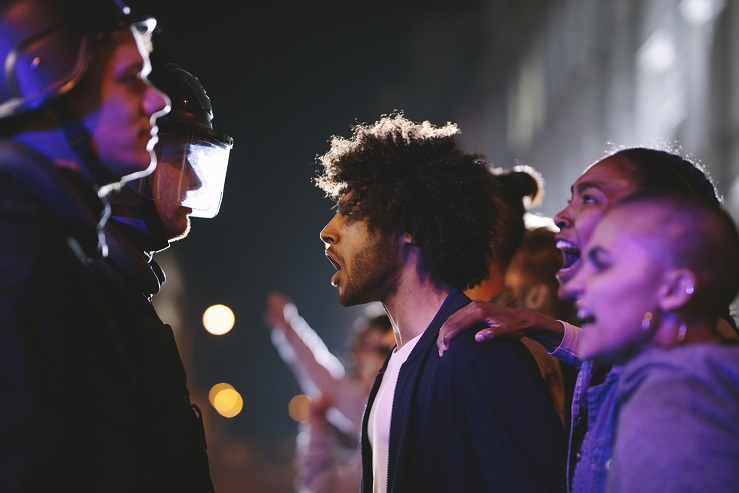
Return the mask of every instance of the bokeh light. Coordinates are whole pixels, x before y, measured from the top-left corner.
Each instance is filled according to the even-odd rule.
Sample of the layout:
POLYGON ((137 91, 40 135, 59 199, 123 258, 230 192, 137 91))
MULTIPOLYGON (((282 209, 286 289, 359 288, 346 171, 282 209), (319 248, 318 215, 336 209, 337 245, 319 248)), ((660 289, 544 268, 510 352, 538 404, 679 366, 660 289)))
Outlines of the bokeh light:
POLYGON ((208 332, 215 335, 222 335, 230 331, 233 327, 235 323, 235 316, 232 310, 227 306, 220 304, 210 306, 206 309, 203 315, 203 325, 208 332))
POLYGON ((288 415, 295 421, 301 423, 307 422, 309 417, 309 405, 311 400, 309 396, 305 394, 300 394, 295 396, 289 401, 288 408, 288 415))
POLYGON ((237 391, 231 386, 227 384, 218 384, 221 385, 225 385, 221 389, 214 393, 212 388, 210 394, 214 394, 211 402, 216 411, 223 416, 227 418, 232 418, 239 414, 243 408, 243 399, 239 392, 237 391))
POLYGON ((227 383, 223 382, 215 385, 211 388, 208 395, 209 401, 212 406, 215 406, 214 402, 217 394, 222 391, 228 389, 235 390, 233 386, 227 383))

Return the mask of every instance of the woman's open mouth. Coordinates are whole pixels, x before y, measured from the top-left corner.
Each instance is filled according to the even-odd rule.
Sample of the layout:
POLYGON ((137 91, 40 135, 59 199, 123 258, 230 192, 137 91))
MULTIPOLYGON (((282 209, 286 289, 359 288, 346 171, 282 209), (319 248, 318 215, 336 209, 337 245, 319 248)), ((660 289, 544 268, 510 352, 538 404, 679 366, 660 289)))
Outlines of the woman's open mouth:
POLYGON ((586 308, 580 306, 577 310, 577 317, 580 323, 580 326, 583 327, 596 321, 594 314, 586 308))
POLYGON ((561 239, 556 242, 556 247, 562 252, 563 264, 561 269, 557 273, 557 278, 561 285, 570 279, 579 266, 581 255, 580 249, 574 244, 566 240, 561 240, 561 239))

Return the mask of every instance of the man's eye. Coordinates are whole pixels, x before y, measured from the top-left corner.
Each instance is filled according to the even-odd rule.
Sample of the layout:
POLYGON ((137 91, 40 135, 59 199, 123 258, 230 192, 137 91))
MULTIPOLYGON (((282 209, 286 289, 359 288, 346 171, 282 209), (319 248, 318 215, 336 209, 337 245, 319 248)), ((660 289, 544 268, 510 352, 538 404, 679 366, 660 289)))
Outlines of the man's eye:
POLYGON ((142 74, 139 72, 126 72, 120 77, 120 81, 128 84, 135 83, 139 81, 143 78, 142 74))

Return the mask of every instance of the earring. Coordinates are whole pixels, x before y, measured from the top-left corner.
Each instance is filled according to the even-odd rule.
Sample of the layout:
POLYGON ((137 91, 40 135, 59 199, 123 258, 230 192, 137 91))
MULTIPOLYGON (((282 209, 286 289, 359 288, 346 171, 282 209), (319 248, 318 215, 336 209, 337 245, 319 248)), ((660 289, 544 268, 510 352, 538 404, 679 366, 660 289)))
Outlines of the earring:
POLYGON ((641 327, 643 331, 647 331, 651 329, 651 325, 653 317, 653 314, 650 312, 646 312, 644 315, 642 322, 641 327))
POLYGON ((688 295, 692 295, 694 292, 694 286, 691 284, 687 286, 686 285, 685 292, 688 295))
POLYGON ((677 341, 679 345, 680 344, 684 342, 686 337, 687 329, 687 325, 684 323, 682 323, 679 328, 678 331, 677 341))

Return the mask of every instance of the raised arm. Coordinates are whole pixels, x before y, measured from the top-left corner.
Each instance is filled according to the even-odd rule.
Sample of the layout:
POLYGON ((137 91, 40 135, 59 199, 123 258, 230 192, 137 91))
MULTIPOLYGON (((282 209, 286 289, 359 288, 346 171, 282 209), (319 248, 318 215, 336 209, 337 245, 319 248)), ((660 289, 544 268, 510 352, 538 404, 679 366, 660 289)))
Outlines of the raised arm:
POLYGON ((279 292, 269 292, 267 298, 267 305, 265 313, 265 321, 272 329, 272 340, 278 350, 281 357, 291 368, 303 391, 315 398, 323 394, 334 394, 339 381, 345 377, 345 370, 341 362, 331 353, 318 335, 299 314, 295 305, 283 294, 279 292))
POLYGON ((272 340, 281 357, 290 367, 302 390, 313 398, 318 398, 321 394, 334 395, 334 407, 342 416, 329 413, 332 422, 343 430, 358 429, 366 397, 366 391, 359 382, 352 381, 345 374, 345 368, 339 359, 330 352, 319 336, 298 313, 296 306, 281 292, 269 292, 267 298, 267 304, 264 317, 266 322, 272 329, 272 340))

